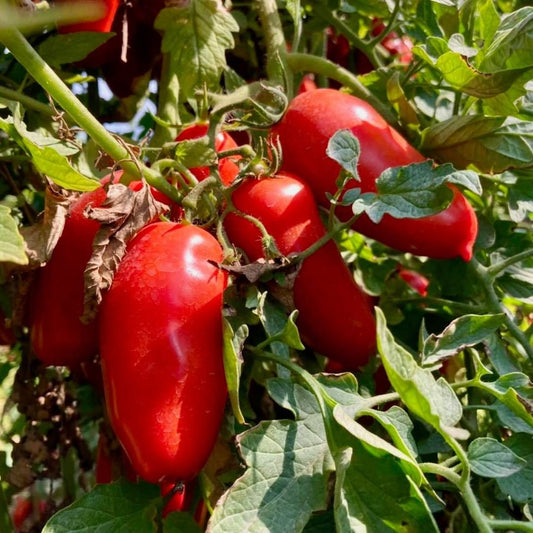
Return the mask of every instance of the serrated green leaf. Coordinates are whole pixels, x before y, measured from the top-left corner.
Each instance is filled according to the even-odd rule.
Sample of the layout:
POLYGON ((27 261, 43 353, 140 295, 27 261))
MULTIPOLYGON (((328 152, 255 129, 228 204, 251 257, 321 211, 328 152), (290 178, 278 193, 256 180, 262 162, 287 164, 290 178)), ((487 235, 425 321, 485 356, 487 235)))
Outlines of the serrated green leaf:
POLYGON ((504 319, 503 315, 464 315, 452 321, 440 335, 432 334, 425 340, 423 348, 423 359, 424 365, 429 365, 433 364, 441 359, 455 355, 467 347, 473 346, 485 340, 489 335, 498 330, 503 323, 504 319))
POLYGON ((21 265, 25 265, 29 263, 25 250, 25 242, 18 229, 18 224, 12 216, 11 211, 7 206, 0 205, 0 262, 9 262, 21 265))
POLYGON ((480 476, 490 478, 505 478, 523 469, 527 464, 526 460, 518 456, 502 443, 492 438, 485 437, 481 437, 472 441, 469 445, 467 455, 469 462, 473 472, 480 476))
POLYGON ((73 32, 71 33, 54 35, 46 39, 39 47, 39 52, 42 58, 51 66, 58 66, 79 61, 85 58, 94 50, 106 42, 115 35, 114 33, 94 32, 73 32))
POLYGON ((371 533, 389 533, 395 531, 418 533, 438 532, 438 528, 423 496, 418 488, 408 477, 403 475, 394 457, 388 455, 376 457, 369 453, 360 445, 353 448, 346 448, 335 455, 336 469, 335 500, 334 506, 337 530, 371 533))
POLYGON ((161 11, 155 22, 156 29, 163 31, 162 51, 170 54, 170 59, 173 71, 179 73, 180 89, 185 99, 193 96, 195 90, 205 86, 209 89, 217 87, 221 75, 226 66, 225 51, 234 47, 233 32, 239 32, 239 26, 232 16, 221 4, 218 0, 192 0, 187 8, 168 8, 161 11))
POLYGON ((533 66, 533 7, 526 6, 511 13, 503 17, 500 25, 495 33, 492 41, 486 50, 484 59, 480 66, 482 69, 494 72, 499 70, 523 68, 533 66))
POLYGON ((434 214, 446 208, 453 196, 451 189, 444 185, 448 183, 459 184, 471 190, 477 194, 481 194, 481 188, 478 175, 471 171, 456 171, 451 165, 446 164, 435 167, 430 160, 401 167, 393 167, 384 171, 376 181, 377 194, 367 193, 361 195, 353 204, 354 213, 363 210, 360 206, 364 204, 364 210, 373 222, 379 223, 384 215, 388 214, 396 218, 419 218, 434 214))
POLYGON ((376 308, 378 340, 378 348, 389 380, 409 410, 440 432, 447 432, 462 436, 462 432, 460 432, 454 427, 462 417, 462 406, 454 392, 444 379, 435 380, 430 371, 420 368, 409 352, 395 342, 393 336, 386 326, 384 315, 380 309, 376 308))
MULTIPOLYGON (((216 507, 209 523, 209 532, 216 533, 242 531, 281 533, 301 531, 314 511, 326 509, 328 480, 334 466, 327 444, 322 418, 311 394, 299 386, 294 386, 295 393, 285 390, 287 401, 291 403, 290 397, 298 396, 298 402, 311 412, 302 413, 299 407, 292 404, 297 416, 296 421, 284 420, 264 421, 237 437, 238 448, 247 467, 246 471, 231 487, 216 507)), ((283 389, 282 380, 277 380, 276 387, 283 389)), ((292 388, 292 383, 284 381, 285 387, 292 388)))
POLYGON ((115 533, 119 531, 134 531, 138 533, 155 533, 157 529, 155 518, 157 513, 156 502, 160 500, 158 487, 154 485, 117 482, 117 483, 97 485, 94 489, 54 515, 47 523, 43 529, 43 533, 86 533, 92 531, 100 533, 115 533))
POLYGON ((496 481, 500 489, 503 493, 509 495, 515 502, 526 502, 533 499, 533 440, 530 435, 519 434, 511 437, 506 441, 506 446, 515 454, 527 462, 526 466, 518 472, 507 477, 503 478, 498 478, 496 481))
POLYGON ((228 393, 234 416, 239 423, 244 424, 245 420, 241 410, 239 399, 239 387, 241 375, 241 370, 243 362, 242 351, 245 341, 248 336, 248 326, 244 324, 239 327, 234 331, 230 323, 225 319, 223 323, 223 351, 225 375, 228 389, 228 393))
POLYGON ((527 180, 518 180, 509 190, 508 201, 509 199, 508 205, 510 217, 515 222, 521 222, 530 216, 533 211, 533 188, 531 183, 527 180))
POLYGON ((339 130, 330 138, 327 147, 326 152, 329 157, 339 163, 341 167, 358 180, 357 166, 360 154, 360 145, 358 140, 350 130, 339 130))
POLYGON ((456 168, 465 168, 472 166, 485 173, 500 173, 511 168, 530 168, 533 164, 533 123, 506 117, 487 117, 480 115, 457 116, 425 129, 422 135, 422 149, 427 153, 432 155, 438 160, 451 162, 456 168))

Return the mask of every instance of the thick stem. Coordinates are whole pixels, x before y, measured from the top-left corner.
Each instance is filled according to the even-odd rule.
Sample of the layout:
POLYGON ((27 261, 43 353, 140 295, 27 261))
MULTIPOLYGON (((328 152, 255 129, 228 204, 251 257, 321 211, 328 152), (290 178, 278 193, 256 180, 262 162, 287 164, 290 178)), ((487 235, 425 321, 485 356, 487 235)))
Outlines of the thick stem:
POLYGON ((398 127, 396 118, 392 112, 359 81, 358 77, 348 70, 325 58, 309 54, 299 53, 291 53, 286 56, 287 63, 291 70, 295 72, 311 72, 337 81, 348 88, 357 96, 367 102, 377 110, 389 124, 394 127, 398 127))
POLYGON ((286 67, 287 46, 283 29, 279 15, 276 0, 257 0, 257 7, 262 28, 264 33, 267 51, 267 75, 270 80, 283 86, 286 88, 289 99, 291 98, 293 89, 292 78, 289 71, 286 67))

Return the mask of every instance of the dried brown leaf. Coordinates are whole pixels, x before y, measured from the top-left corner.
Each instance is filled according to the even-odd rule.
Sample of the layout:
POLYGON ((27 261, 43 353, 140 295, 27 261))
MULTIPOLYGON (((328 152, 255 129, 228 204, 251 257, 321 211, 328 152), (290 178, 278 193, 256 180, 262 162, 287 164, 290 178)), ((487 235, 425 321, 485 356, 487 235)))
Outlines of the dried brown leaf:
POLYGON ((63 231, 70 204, 79 197, 79 193, 75 193, 58 187, 50 182, 45 192, 45 205, 44 210, 41 214, 37 223, 20 229, 22 235, 26 244, 26 250, 29 260, 29 269, 34 269, 39 267, 46 263, 50 258, 55 247, 63 231))
POLYGON ((83 321, 89 322, 95 317, 98 306, 102 299, 102 294, 110 287, 121 260, 125 254, 128 242, 140 229, 156 219, 161 214, 169 210, 167 204, 156 201, 149 186, 145 184, 139 191, 133 191, 120 183, 109 186, 106 202, 99 208, 90 207, 85 211, 88 217, 98 221, 101 225, 93 244, 93 252, 85 271, 85 292, 83 321))

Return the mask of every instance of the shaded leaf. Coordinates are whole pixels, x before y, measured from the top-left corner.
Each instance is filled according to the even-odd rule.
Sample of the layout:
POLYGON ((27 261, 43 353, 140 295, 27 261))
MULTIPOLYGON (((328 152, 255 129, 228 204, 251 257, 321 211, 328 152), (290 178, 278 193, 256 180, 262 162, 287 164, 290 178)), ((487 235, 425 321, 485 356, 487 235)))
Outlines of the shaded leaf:
POLYGON ((509 495, 514 501, 523 503, 533 499, 533 440, 530 435, 522 434, 518 434, 509 438, 506 442, 506 446, 516 455, 527 462, 526 466, 516 473, 504 478, 499 478, 496 480, 501 491, 505 494, 509 495))
POLYGON ((359 180, 357 169, 358 161, 360 153, 360 145, 358 140, 354 134, 349 130, 339 130, 329 139, 326 151, 327 155, 332 159, 336 161, 339 165, 356 179, 359 180))
POLYGON ((21 265, 26 265, 29 261, 25 251, 25 243, 23 238, 19 231, 17 223, 11 214, 11 210, 7 206, 0 205, 0 262, 9 262, 21 265))
POLYGON ((506 446, 493 438, 481 437, 474 440, 469 444, 467 456, 473 472, 480 476, 490 478, 504 478, 518 472, 526 466, 527 462, 515 454, 506 446))

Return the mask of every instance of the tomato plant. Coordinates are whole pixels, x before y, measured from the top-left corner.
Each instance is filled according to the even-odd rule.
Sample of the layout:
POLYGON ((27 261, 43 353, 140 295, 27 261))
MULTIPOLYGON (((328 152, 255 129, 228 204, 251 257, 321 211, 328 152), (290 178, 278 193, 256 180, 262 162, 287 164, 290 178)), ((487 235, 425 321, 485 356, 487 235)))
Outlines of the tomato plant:
POLYGON ((271 533, 322 531, 411 532, 532 531, 533 373, 532 88, 533 8, 521 0, 474 0, 467 2, 243 1, 210 0, 101 2, 95 3, 30 1, 0 3, 0 409, 0 531, 56 533, 78 528, 141 533, 267 531, 271 533))

